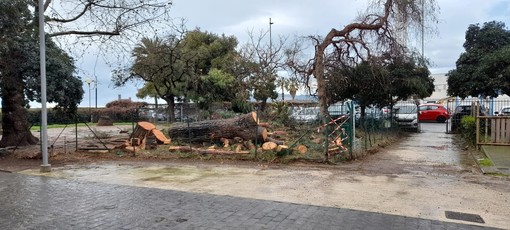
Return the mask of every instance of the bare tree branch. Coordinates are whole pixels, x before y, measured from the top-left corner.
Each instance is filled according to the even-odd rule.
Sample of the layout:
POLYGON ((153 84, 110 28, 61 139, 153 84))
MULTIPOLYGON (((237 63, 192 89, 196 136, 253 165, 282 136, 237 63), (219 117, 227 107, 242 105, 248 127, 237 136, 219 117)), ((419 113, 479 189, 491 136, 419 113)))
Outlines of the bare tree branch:
POLYGON ((89 36, 98 35, 107 35, 114 36, 119 35, 121 34, 117 31, 107 32, 109 31, 81 31, 69 30, 71 31, 67 31, 52 33, 51 32, 50 37, 53 37, 67 35, 91 35, 89 36))
MULTIPOLYGON (((75 16, 69 19, 62 19, 49 17, 45 20, 48 22, 66 23, 75 21, 79 19, 89 10, 91 9, 92 3, 89 3, 84 6, 82 11, 75 16)), ((52 0, 48 0, 45 5, 45 9, 44 7, 45 11, 49 5, 49 4, 51 1, 52 0)), ((62 35, 64 35, 63 33, 62 35)))

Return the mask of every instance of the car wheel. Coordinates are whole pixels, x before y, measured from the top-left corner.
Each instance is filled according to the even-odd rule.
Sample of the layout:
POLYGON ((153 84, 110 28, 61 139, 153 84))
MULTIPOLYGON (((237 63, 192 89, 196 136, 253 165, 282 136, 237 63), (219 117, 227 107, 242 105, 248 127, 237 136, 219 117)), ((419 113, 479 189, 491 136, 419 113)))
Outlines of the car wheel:
POLYGON ((447 119, 443 116, 438 116, 436 119, 437 122, 440 123, 444 123, 446 120, 447 119))

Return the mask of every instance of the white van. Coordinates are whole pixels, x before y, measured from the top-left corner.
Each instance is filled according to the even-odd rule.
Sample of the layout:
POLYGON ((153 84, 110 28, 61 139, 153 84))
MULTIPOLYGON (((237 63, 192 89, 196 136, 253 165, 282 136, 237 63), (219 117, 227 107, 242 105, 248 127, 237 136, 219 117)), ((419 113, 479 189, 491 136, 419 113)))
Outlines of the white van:
POLYGON ((417 112, 418 107, 416 105, 412 104, 398 104, 393 107, 394 111, 394 118, 397 123, 400 127, 413 129, 416 130, 418 129, 418 110, 417 112))

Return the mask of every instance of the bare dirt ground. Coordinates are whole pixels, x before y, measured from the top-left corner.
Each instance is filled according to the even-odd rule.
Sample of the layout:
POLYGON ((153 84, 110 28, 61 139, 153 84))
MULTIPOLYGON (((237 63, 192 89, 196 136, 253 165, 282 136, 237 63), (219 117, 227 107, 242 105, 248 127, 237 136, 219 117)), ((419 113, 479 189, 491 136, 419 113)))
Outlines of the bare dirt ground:
MULTIPOLYGON (((250 162, 212 160, 152 159, 125 156, 120 157, 114 153, 89 153, 59 154, 51 158, 52 173, 39 174, 40 160, 20 160, 10 156, 0 159, 0 169, 14 171, 21 173, 125 185, 151 187, 201 193, 205 193, 315 205, 337 207, 437 220, 476 224, 474 223, 446 219, 444 211, 454 211, 481 215, 486 223, 476 225, 504 228, 510 228, 510 179, 506 177, 487 176, 481 173, 472 157, 458 145, 450 135, 444 134, 442 127, 437 124, 426 124, 422 133, 413 134, 397 143, 361 160, 335 165, 296 163, 287 165, 250 162)), ((120 128, 111 128, 116 133, 120 128)))

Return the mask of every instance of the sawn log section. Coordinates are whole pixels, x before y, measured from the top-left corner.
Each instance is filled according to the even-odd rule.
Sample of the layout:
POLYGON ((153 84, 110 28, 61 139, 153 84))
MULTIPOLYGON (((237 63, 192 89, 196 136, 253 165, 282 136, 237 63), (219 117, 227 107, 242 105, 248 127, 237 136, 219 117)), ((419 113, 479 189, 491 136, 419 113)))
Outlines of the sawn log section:
POLYGON ((184 142, 199 143, 215 141, 218 141, 222 138, 234 139, 232 138, 239 137, 245 140, 254 140, 257 138, 258 143, 262 143, 267 137, 267 131, 264 127, 259 127, 256 112, 251 112, 234 118, 218 120, 211 120, 189 123, 177 124, 172 125, 168 130, 168 134, 172 139, 184 142))

